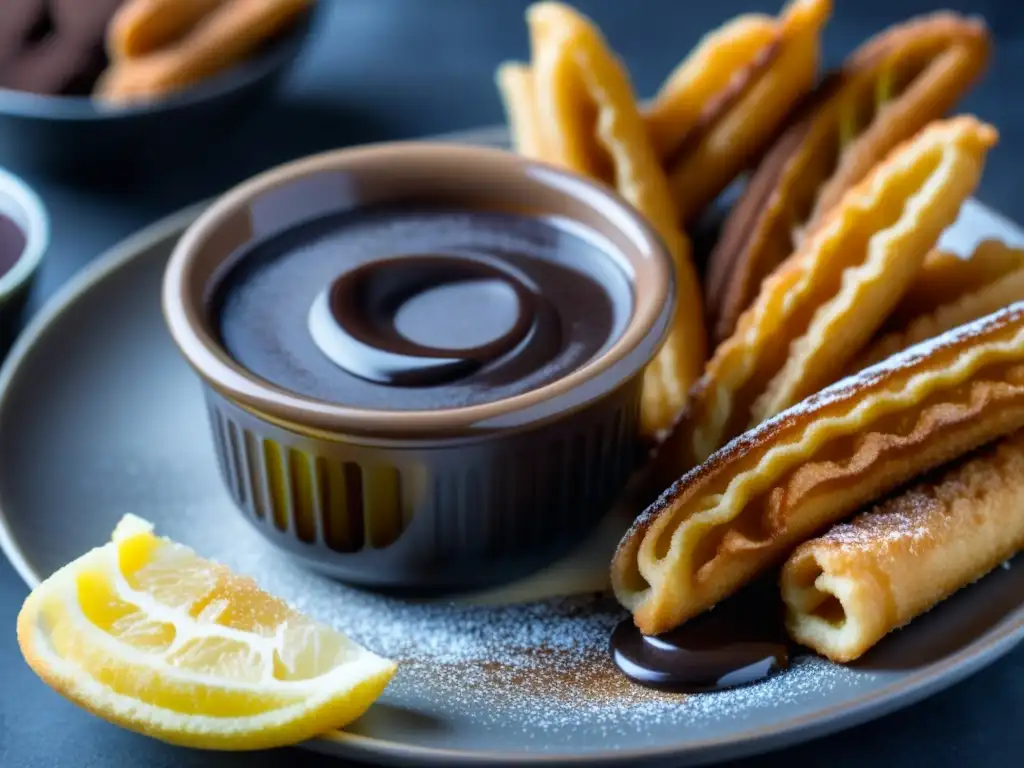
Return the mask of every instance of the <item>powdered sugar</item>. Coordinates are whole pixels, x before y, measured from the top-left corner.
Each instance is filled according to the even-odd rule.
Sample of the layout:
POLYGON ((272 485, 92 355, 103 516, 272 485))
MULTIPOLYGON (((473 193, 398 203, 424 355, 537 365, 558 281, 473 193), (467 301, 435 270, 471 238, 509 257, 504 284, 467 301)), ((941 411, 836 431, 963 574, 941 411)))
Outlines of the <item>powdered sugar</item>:
POLYGON ((821 541, 855 549, 882 546, 888 542, 912 542, 935 534, 935 512, 941 512, 942 505, 934 496, 917 489, 912 489, 871 512, 860 515, 851 522, 836 525, 821 537, 821 541))
POLYGON ((799 658, 791 669, 757 685, 710 694, 684 695, 666 694, 629 683, 613 666, 606 648, 612 628, 627 614, 607 595, 593 594, 501 606, 476 605, 450 600, 403 600, 348 587, 315 575, 279 553, 228 511, 201 504, 178 510, 178 515, 158 514, 157 519, 174 518, 173 530, 158 529, 243 573, 253 575, 263 587, 279 595, 304 612, 349 634, 357 641, 400 662, 399 672, 382 701, 405 710, 430 712, 431 717, 469 719, 481 730, 520 730, 526 740, 543 737, 545 747, 573 739, 581 727, 597 728, 611 740, 664 724, 701 728, 730 719, 745 720, 760 711, 807 701, 869 673, 851 671, 816 658, 799 658))

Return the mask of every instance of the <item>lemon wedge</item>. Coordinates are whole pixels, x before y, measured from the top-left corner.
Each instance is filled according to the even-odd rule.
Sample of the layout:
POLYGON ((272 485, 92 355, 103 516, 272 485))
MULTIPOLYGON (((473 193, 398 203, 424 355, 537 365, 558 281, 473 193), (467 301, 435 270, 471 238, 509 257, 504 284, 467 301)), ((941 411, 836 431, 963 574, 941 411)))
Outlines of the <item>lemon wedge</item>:
POLYGON ((304 616, 262 590, 252 580, 199 557, 191 549, 154 534, 152 524, 129 514, 116 527, 111 542, 87 553, 44 580, 27 598, 16 622, 19 644, 27 663, 52 688, 93 713, 116 724, 179 745, 217 749, 258 749, 292 744, 348 724, 364 712, 386 687, 396 668, 394 663, 378 656, 343 635, 304 616))

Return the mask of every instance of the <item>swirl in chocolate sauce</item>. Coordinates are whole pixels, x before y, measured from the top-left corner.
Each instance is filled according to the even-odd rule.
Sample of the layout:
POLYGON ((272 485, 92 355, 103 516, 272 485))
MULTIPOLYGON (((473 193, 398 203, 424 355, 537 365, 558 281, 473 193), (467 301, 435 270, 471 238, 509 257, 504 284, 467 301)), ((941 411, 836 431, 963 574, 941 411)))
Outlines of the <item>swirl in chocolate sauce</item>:
POLYGON ((418 204, 361 209, 329 214, 270 235, 242 247, 216 286, 210 306, 225 350, 251 372, 280 387, 307 396, 354 407, 415 410, 461 407, 504 399, 554 381, 605 352, 621 334, 633 310, 631 281, 617 254, 593 232, 554 219, 501 212, 447 209, 418 204))
POLYGON ((309 314, 309 329, 317 346, 339 366, 362 378, 392 386, 429 386, 452 382, 469 375, 524 346, 524 356, 533 358, 537 367, 556 356, 563 340, 557 312, 528 279, 499 264, 463 257, 406 255, 369 263, 343 274, 318 296, 309 314))
POLYGON ((756 682, 788 667, 790 654, 783 627, 781 602, 777 593, 758 585, 670 632, 657 636, 644 636, 636 628, 631 618, 624 620, 613 630, 610 641, 610 652, 616 665, 630 680, 649 687, 675 692, 698 693, 725 689, 756 682))

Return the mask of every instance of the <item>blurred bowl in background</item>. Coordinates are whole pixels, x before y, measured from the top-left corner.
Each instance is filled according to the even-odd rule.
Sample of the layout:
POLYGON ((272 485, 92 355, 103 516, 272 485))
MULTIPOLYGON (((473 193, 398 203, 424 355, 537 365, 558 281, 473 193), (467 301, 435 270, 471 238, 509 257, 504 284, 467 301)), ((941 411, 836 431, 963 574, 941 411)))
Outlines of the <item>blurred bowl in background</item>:
POLYGON ((273 91, 303 49, 315 23, 316 3, 281 34, 243 62, 191 88, 155 102, 121 107, 110 106, 87 96, 46 96, 0 88, 0 164, 24 173, 40 173, 84 179, 150 173, 194 163, 202 154, 198 148, 222 138, 273 91))
POLYGON ((36 273, 50 242, 49 218, 41 199, 22 179, 0 168, 0 224, 5 230, 0 238, 0 359, 5 354, 13 340, 36 273), (13 254, 2 252, 6 248, 16 248, 17 252, 13 254), (7 232, 8 227, 19 232, 7 232))

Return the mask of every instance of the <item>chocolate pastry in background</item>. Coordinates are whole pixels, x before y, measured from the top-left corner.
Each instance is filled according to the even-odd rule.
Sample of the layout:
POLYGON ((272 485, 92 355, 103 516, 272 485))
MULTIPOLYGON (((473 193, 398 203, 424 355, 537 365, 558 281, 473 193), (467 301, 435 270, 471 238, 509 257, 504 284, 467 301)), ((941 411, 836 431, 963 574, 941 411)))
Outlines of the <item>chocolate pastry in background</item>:
POLYGON ((667 631, 706 610, 788 556, 800 544, 915 477, 1024 427, 1024 303, 1019 303, 966 326, 962 326, 829 387, 738 438, 675 483, 639 517, 623 539, 613 559, 611 576, 616 597, 631 611, 640 630, 649 635, 667 631))
POLYGON ((51 30, 52 25, 46 0, 4 0, 0 6, 0 74, 8 63, 19 55, 26 46, 36 43, 51 30))
POLYGON ((90 92, 96 80, 107 64, 104 43, 107 26, 122 0, 32 0, 4 0, 0 7, 0 87, 48 95, 86 95, 90 92))
POLYGON ((699 284, 691 258, 689 240, 681 229, 667 181, 638 110, 629 77, 595 26, 571 7, 555 2, 542 2, 531 5, 527 12, 531 43, 532 65, 509 63, 498 69, 497 78, 518 151, 610 184, 652 224, 671 251, 676 269, 677 310, 672 329, 659 354, 646 369, 641 407, 642 429, 654 439, 670 426, 685 403, 689 387, 698 376, 706 358, 699 284))
POLYGON ((963 279, 961 293, 907 321, 903 327, 894 327, 877 337, 865 351, 858 356, 848 368, 848 373, 852 374, 908 347, 989 314, 1018 301, 1024 301, 1024 250, 1011 248, 998 241, 987 241, 979 245, 975 256, 965 260, 954 256, 949 257, 963 263, 958 271, 963 279), (1016 261, 1018 268, 985 280, 990 275, 985 268, 1016 261), (973 272, 969 269, 978 258, 977 269, 973 272), (993 254, 990 261, 982 254, 993 254), (1006 253, 1005 259, 995 254, 1006 253))
POLYGON ((709 260, 705 284, 709 326, 715 342, 728 338, 741 314, 753 300, 762 282, 803 240, 822 225, 829 210, 837 204, 845 190, 857 182, 895 146, 947 112, 976 81, 989 59, 990 40, 984 22, 944 11, 897 25, 867 41, 849 57, 840 72, 826 79, 795 121, 766 153, 739 202, 731 212, 709 260))
POLYGON ((906 624, 958 590, 975 581, 1024 548, 1024 433, 1017 432, 992 448, 861 515, 798 547, 783 567, 779 585, 787 608, 787 627, 794 640, 835 661, 848 662, 859 657, 890 632, 906 624))
POLYGON ((814 87, 818 76, 821 32, 832 11, 832 0, 791 0, 776 18, 760 14, 743 14, 705 36, 691 54, 668 76, 645 115, 651 138, 666 168, 676 204, 684 220, 692 220, 744 170, 753 164, 774 138, 794 105, 814 87))
POLYGON ((818 230, 764 282, 752 306, 741 317, 733 334, 719 345, 692 392, 684 416, 658 451, 655 469, 662 488, 702 461, 730 439, 834 381, 874 335, 913 280, 944 229, 956 220, 962 203, 976 189, 987 152, 997 139, 996 130, 968 115, 934 123, 894 151, 842 199, 818 230))

